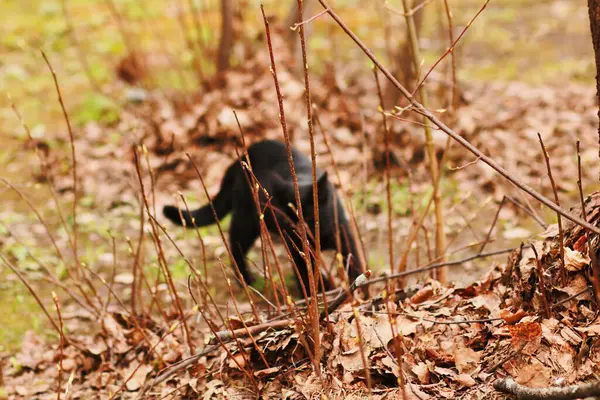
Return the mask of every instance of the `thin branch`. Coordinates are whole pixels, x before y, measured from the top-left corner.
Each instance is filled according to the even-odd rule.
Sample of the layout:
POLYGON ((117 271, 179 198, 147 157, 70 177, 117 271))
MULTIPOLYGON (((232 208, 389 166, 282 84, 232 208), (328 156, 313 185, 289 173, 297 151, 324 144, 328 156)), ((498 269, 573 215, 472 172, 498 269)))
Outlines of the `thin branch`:
POLYGON ((402 278, 411 275, 447 266, 452 266, 459 265, 472 260, 508 253, 513 251, 516 248, 509 248, 507 249, 499 250, 486 253, 478 254, 473 255, 460 260, 443 262, 417 268, 400 272, 386 276, 368 280, 361 286, 367 286, 375 283, 384 282, 393 279, 402 278))
POLYGON ((347 290, 342 290, 338 295, 320 315, 320 319, 324 319, 326 315, 330 314, 336 310, 357 288, 363 286, 371 275, 371 271, 367 269, 367 271, 358 276, 350 286, 347 290))
POLYGON ((416 93, 416 92, 423 84, 431 73, 437 66, 448 54, 453 53, 456 45, 458 43, 474 21, 484 10, 488 4, 490 0, 486 0, 486 1, 483 5, 471 20, 467 24, 463 30, 452 44, 446 51, 432 66, 428 71, 423 78, 418 84, 412 94, 416 93))
MULTIPOLYGON (((565 285, 567 281, 567 272, 565 266, 564 236, 561 214, 557 213, 557 219, 559 234, 559 238, 560 260, 561 262, 560 267, 562 282, 565 285)), ((555 203, 560 206, 560 203, 558 195, 555 181, 553 177, 551 168, 550 163, 549 155, 544 144, 541 136, 538 131, 538 138, 541 146, 547 169, 547 173, 550 181, 554 196, 555 203)))
MULTIPOLYGON (((78 198, 77 193, 78 188, 77 181, 77 165, 74 136, 69 117, 64 104, 56 74, 49 60, 43 50, 40 50, 43 57, 52 75, 54 82, 58 98, 68 130, 70 140, 72 160, 73 199, 72 213, 73 215, 73 249, 76 266, 76 270, 79 270, 80 264, 78 256, 77 239, 77 202, 78 198)), ((92 285, 90 285, 93 291, 94 290, 92 285)))
POLYGON ((435 125, 455 140, 462 146, 472 153, 493 169, 520 189, 551 209, 559 213, 568 219, 592 232, 600 234, 600 229, 579 217, 574 216, 539 193, 522 181, 511 174, 491 158, 487 156, 456 132, 447 126, 413 97, 411 93, 407 90, 375 56, 372 52, 353 32, 339 17, 324 0, 318 0, 323 7, 328 9, 328 13, 344 31, 374 63, 377 67, 411 104, 415 109, 430 120, 435 125))

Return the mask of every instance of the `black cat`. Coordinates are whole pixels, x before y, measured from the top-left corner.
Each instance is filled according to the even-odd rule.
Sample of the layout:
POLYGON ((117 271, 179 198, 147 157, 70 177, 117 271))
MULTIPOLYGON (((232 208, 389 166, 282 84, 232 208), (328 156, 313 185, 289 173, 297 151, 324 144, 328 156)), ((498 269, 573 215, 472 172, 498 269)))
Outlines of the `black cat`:
MULTIPOLYGON (((296 204, 293 184, 285 144, 275 140, 265 140, 254 144, 248 148, 248 155, 253 174, 271 197, 271 203, 274 213, 269 208, 265 208, 266 196, 262 190, 258 191, 261 207, 264 211, 264 218, 267 228, 278 236, 277 222, 284 236, 308 293, 308 273, 304 259, 298 250, 302 251, 297 214, 291 205, 296 204)), ((251 284, 254 280, 248 269, 245 256, 260 233, 259 217, 251 188, 248 183, 253 180, 238 160, 228 167, 218 193, 212 200, 217 217, 221 220, 232 211, 229 242, 236 263, 246 283, 251 284)), ((326 172, 317 169, 321 249, 336 249, 336 227, 334 207, 337 207, 337 222, 340 234, 341 250, 345 267, 349 261, 348 276, 351 282, 362 273, 362 266, 357 252, 356 243, 339 197, 335 189, 329 181, 326 172)), ((296 149, 292 149, 293 160, 298 182, 302 208, 305 221, 311 232, 310 236, 314 236, 315 225, 311 160, 296 149)), ((172 206, 164 206, 163 213, 166 217, 178 225, 183 225, 181 218, 185 219, 185 225, 189 228, 211 225, 216 222, 210 203, 190 213, 172 206)), ((330 290, 331 284, 324 276, 325 289, 330 290)), ((299 290, 301 290, 300 282, 296 276, 299 290)))

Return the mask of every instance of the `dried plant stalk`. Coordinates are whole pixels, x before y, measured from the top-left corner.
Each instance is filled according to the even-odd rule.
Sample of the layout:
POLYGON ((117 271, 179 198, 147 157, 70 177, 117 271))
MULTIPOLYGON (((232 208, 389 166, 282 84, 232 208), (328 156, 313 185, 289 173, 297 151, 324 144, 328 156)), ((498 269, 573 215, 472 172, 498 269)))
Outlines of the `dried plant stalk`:
MULTIPOLYGON (((430 121, 424 116, 424 130, 426 142, 425 144, 428 157, 429 168, 433 189, 433 199, 436 221, 436 230, 435 234, 436 244, 436 257, 443 257, 445 251, 446 241, 444 229, 444 221, 441 195, 440 190, 440 181, 442 180, 437 178, 439 173, 441 177, 442 172, 438 170, 438 166, 430 121)), ((408 29, 408 37, 411 47, 412 59, 414 68, 418 77, 419 73, 421 60, 420 48, 415 25, 413 15, 409 13, 410 7, 407 0, 402 0, 403 8, 406 15, 405 17, 408 29)), ((429 102, 426 89, 422 85, 418 88, 422 106, 427 109, 429 102)), ((437 273, 437 277, 440 282, 445 283, 447 279, 445 268, 440 268, 437 273)))

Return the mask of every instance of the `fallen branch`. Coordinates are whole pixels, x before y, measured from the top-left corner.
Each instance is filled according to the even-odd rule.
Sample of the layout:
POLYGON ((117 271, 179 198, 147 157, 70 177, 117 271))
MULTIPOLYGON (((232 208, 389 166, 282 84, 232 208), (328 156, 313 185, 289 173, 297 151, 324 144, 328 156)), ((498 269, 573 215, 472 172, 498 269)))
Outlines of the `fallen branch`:
POLYGON ((496 255, 512 252, 515 248, 508 248, 506 249, 498 250, 485 253, 477 254, 459 260, 439 263, 429 265, 422 267, 409 270, 369 280, 363 283, 361 286, 368 286, 375 283, 384 282, 393 279, 395 279, 410 275, 428 271, 430 270, 447 266, 459 265, 465 262, 471 261, 479 258, 483 258, 496 255))
POLYGON ((543 388, 528 388, 517 383, 510 377, 494 381, 494 387, 497 391, 514 395, 520 400, 567 400, 600 396, 600 381, 584 384, 561 387, 543 388))
POLYGON ((219 339, 225 343, 231 340, 235 337, 245 337, 253 335, 260 333, 269 329, 273 329, 275 330, 284 328, 294 324, 294 320, 290 319, 285 319, 279 320, 265 322, 265 323, 247 327, 248 328, 241 328, 233 330, 224 330, 216 332, 216 334, 209 339, 209 344, 214 344, 219 339))
POLYGON ((367 281, 371 274, 371 270, 367 270, 362 274, 357 277, 347 290, 342 290, 334 300, 329 305, 326 310, 323 310, 320 315, 320 319, 323 320, 326 315, 330 314, 338 308, 357 288, 363 285, 367 281))

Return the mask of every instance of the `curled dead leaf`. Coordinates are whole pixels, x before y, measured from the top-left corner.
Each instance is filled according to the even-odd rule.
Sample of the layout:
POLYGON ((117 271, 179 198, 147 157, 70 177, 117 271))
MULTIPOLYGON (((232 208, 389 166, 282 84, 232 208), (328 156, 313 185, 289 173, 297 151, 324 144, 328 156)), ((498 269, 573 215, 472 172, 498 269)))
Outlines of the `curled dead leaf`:
POLYGON ((578 251, 565 247, 565 268, 569 271, 578 271, 591 262, 591 260, 588 255, 585 255, 578 251))

